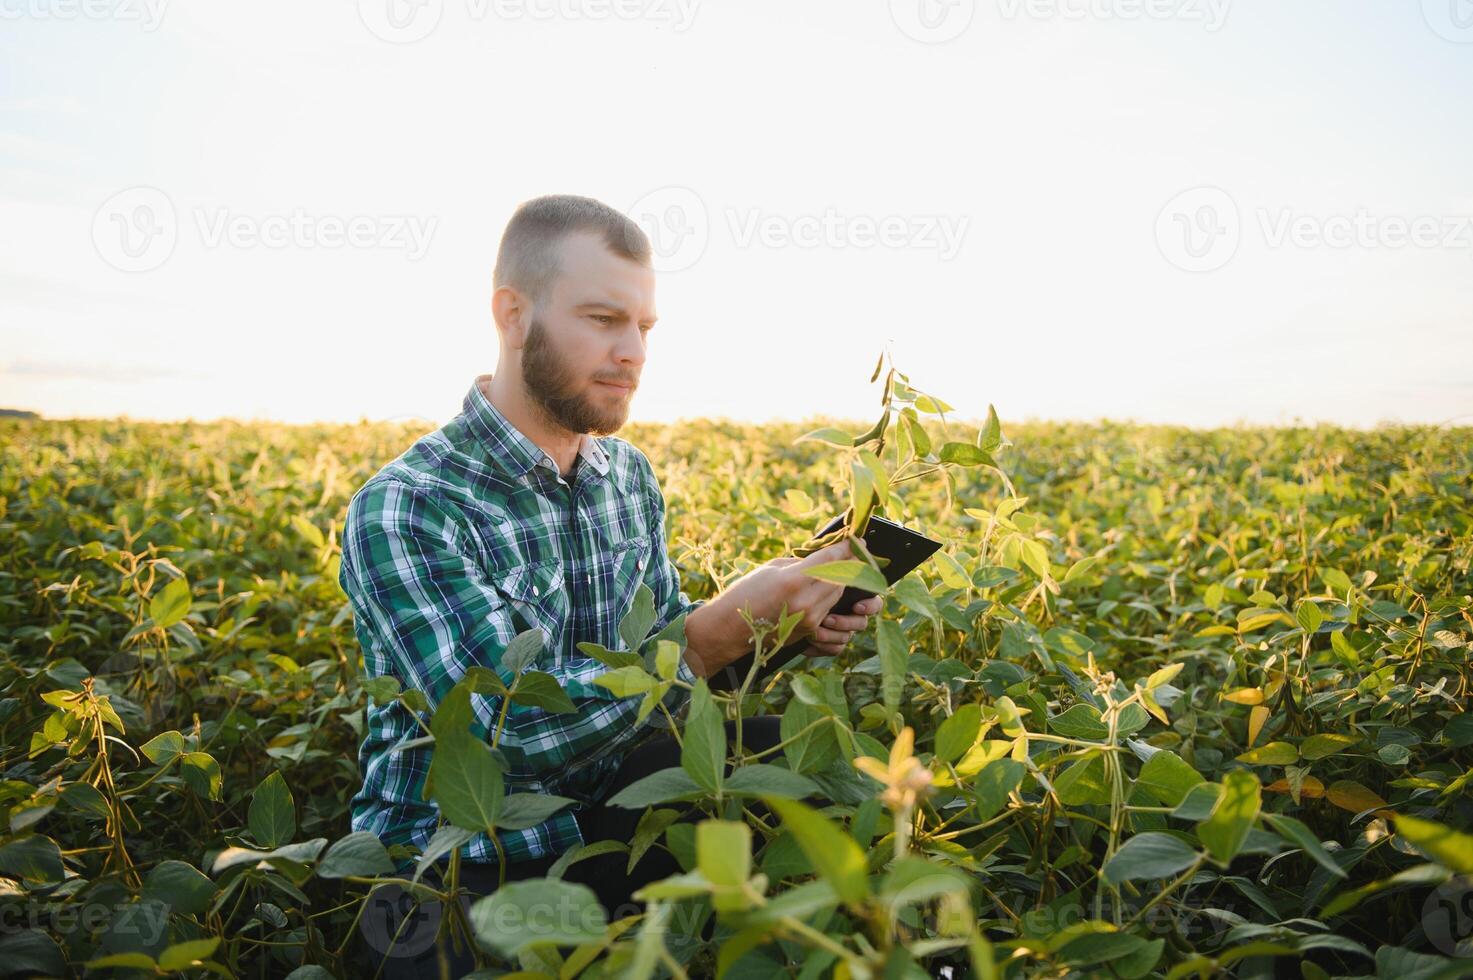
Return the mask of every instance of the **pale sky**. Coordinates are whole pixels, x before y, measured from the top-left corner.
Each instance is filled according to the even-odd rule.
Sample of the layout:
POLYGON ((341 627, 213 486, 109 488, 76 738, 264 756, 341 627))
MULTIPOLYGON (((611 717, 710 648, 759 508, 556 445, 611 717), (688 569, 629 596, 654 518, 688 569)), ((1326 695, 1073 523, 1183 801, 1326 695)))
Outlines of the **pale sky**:
POLYGON ((879 406, 868 373, 885 344, 915 383, 975 418, 992 402, 1004 419, 1119 419, 1187 425, 1473 421, 1473 2, 1462 0, 554 0, 0 0, 0 404, 59 417, 353 419, 453 417, 474 376, 497 369, 490 275, 502 227, 519 201, 557 191, 598 197, 647 225, 658 250, 657 325, 631 419, 871 417, 879 406))

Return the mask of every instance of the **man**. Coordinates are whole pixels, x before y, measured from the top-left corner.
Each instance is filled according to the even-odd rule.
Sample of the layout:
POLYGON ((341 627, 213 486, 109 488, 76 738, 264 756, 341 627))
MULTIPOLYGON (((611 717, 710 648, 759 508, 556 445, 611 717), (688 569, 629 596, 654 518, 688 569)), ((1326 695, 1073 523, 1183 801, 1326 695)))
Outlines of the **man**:
MULTIPOLYGON (((581 801, 528 830, 497 833, 508 879, 543 874, 556 857, 592 839, 628 839, 638 814, 599 806, 601 800, 646 772, 679 762, 671 740, 654 727, 660 711, 636 725, 639 698, 619 699, 593 681, 608 668, 578 650, 580 640, 622 649, 617 627, 642 582, 654 592, 657 631, 683 614, 687 645, 676 676, 686 685, 715 673, 748 653, 751 633, 738 610, 775 622, 783 608, 804 613, 795 635, 809 641, 809 655, 836 655, 881 607, 879 597, 830 613, 843 588, 804 574, 815 565, 852 556, 846 541, 801 559, 779 558, 758 567, 709 600, 690 601, 666 550, 665 502, 649 461, 636 447, 612 435, 626 422, 656 320, 650 244, 641 229, 619 212, 589 198, 551 195, 519 206, 503 235, 494 272, 492 307, 500 344, 497 372, 476 378, 456 419, 423 438, 373 476, 350 502, 342 542, 341 584, 350 598, 368 677, 389 674, 424 694, 432 710, 472 665, 500 668, 500 656, 514 635, 536 627, 546 643, 534 667, 555 676, 577 709, 568 715, 517 706, 507 713, 498 747, 507 761, 507 792, 557 793, 581 801)), ((432 749, 399 747, 424 733, 414 713, 396 701, 370 705, 359 760, 365 783, 352 802, 352 828, 373 832, 387 843, 425 848, 438 823, 437 807, 422 796, 432 749)), ((639 884, 679 870, 656 853, 626 878, 624 854, 574 863, 564 877, 590 882, 613 915, 639 884)), ((463 879, 474 893, 495 890, 501 856, 484 833, 461 848, 463 879)), ((777 744, 776 719, 754 719, 743 727, 748 752, 777 744)), ((475 732, 489 738, 501 706, 498 698, 474 696, 475 732)), ((689 696, 678 685, 666 701, 673 713, 689 696)))

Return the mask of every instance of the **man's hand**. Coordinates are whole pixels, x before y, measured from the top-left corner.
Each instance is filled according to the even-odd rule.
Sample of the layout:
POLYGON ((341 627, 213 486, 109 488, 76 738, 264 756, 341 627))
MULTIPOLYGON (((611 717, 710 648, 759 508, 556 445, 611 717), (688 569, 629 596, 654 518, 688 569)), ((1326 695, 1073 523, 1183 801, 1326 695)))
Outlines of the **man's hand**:
POLYGON ((851 615, 832 612, 824 619, 814 634, 810 646, 804 652, 804 656, 838 656, 850 641, 854 633, 862 631, 868 627, 869 617, 878 614, 883 607, 884 601, 882 596, 872 596, 854 604, 851 615))
POLYGON ((687 619, 687 641, 698 651, 700 664, 692 663, 692 669, 702 676, 709 676, 751 650, 751 633, 737 610, 749 608, 753 618, 776 622, 785 604, 789 614, 800 611, 805 615, 790 635, 790 641, 811 637, 811 644, 804 654, 812 656, 831 656, 837 654, 883 605, 883 597, 876 596, 857 602, 852 610, 832 610, 845 588, 805 574, 812 567, 855 557, 849 541, 843 540, 802 558, 792 557, 775 558, 748 572, 687 619))

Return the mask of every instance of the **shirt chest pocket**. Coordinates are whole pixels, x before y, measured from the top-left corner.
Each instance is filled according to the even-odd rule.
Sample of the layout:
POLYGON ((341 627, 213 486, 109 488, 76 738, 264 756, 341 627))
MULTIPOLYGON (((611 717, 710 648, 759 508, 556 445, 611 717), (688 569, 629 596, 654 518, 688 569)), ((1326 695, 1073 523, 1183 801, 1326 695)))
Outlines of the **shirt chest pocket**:
POLYGON ((608 605, 613 612, 609 626, 613 636, 618 637, 618 624, 633 606, 639 587, 645 580, 651 560, 649 535, 637 535, 621 540, 605 553, 603 576, 609 586, 608 605))
POLYGON ((542 632, 544 640, 544 655, 538 661, 557 662, 560 658, 560 644, 570 608, 561 561, 555 559, 514 566, 493 576, 492 585, 512 611, 517 633, 534 628, 542 632))

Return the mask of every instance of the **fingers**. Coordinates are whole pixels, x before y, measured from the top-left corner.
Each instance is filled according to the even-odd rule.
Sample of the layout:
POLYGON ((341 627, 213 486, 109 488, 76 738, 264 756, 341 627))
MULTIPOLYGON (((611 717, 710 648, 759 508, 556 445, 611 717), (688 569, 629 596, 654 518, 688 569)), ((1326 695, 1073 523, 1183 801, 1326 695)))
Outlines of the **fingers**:
POLYGON ((867 628, 870 617, 862 615, 856 616, 832 613, 823 620, 822 626, 828 629, 836 631, 859 632, 867 628))
POLYGON ((853 550, 849 540, 845 539, 814 552, 801 560, 802 564, 814 566, 830 562, 844 560, 853 558, 853 550))
POLYGON ((870 616, 877 615, 883 607, 884 603, 884 597, 880 596, 872 596, 857 603, 853 606, 853 613, 859 616, 870 616))
POLYGON ((829 645, 836 646, 841 649, 851 641, 853 635, 853 631, 820 627, 810 639, 810 643, 818 645, 829 645))

